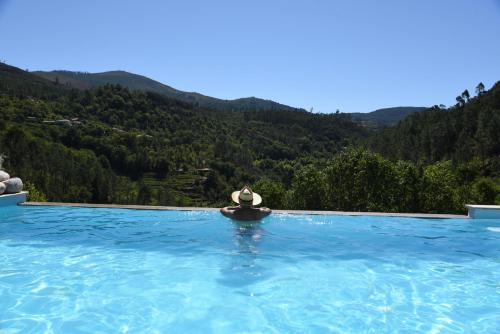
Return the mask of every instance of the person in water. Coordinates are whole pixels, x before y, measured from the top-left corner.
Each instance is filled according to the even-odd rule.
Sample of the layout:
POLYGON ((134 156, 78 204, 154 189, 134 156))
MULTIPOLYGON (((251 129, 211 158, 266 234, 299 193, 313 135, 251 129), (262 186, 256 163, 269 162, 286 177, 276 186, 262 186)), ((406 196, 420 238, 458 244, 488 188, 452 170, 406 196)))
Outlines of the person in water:
POLYGON ((236 191, 231 194, 231 197, 234 202, 240 204, 235 207, 223 207, 220 211, 223 215, 229 218, 237 220, 250 221, 259 220, 267 216, 271 213, 270 209, 265 207, 259 208, 254 206, 258 205, 263 201, 260 195, 253 192, 247 185, 240 191, 236 191))

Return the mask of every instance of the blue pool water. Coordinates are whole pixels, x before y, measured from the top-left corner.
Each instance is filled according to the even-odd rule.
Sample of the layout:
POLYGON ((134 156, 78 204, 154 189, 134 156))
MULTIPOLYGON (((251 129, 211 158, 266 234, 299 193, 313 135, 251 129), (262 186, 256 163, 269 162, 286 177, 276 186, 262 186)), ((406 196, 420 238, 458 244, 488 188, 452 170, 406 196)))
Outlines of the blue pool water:
POLYGON ((500 224, 499 220, 435 219, 331 216, 273 215, 256 225, 237 225, 216 212, 153 211, 56 207, 11 207, 0 209, 0 333, 341 333, 500 333, 500 224))

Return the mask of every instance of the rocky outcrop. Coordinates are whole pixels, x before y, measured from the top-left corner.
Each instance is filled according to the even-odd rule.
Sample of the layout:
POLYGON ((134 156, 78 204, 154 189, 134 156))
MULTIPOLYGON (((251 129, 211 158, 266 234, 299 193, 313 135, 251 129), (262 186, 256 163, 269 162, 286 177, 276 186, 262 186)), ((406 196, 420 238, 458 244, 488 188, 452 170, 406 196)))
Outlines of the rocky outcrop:
POLYGON ((4 193, 6 189, 6 185, 2 182, 0 182, 0 195, 4 193))

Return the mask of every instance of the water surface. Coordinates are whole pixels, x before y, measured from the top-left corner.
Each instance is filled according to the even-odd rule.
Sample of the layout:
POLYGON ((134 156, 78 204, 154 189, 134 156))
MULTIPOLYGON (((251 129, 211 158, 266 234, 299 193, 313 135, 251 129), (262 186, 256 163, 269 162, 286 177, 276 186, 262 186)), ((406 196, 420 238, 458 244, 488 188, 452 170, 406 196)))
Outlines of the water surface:
POLYGON ((499 220, 429 219, 399 218, 395 217, 272 215, 258 224, 239 225, 215 212, 193 211, 156 211, 54 207, 10 207, 0 209, 0 333, 325 333, 496 333, 500 332, 500 224, 499 220))

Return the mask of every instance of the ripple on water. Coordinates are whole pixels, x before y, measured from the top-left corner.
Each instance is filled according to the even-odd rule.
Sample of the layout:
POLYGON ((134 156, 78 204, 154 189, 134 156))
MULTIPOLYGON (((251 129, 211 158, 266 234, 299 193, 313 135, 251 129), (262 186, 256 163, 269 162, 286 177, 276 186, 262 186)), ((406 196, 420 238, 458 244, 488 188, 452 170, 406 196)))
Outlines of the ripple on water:
POLYGON ((193 212, 24 207, 7 210, 0 220, 0 333, 46 332, 65 333, 215 332, 220 333, 255 332, 276 333, 375 332, 437 332, 495 333, 500 327, 500 235, 498 221, 443 220, 375 217, 275 215, 267 218, 260 224, 235 224, 214 212, 193 212))

